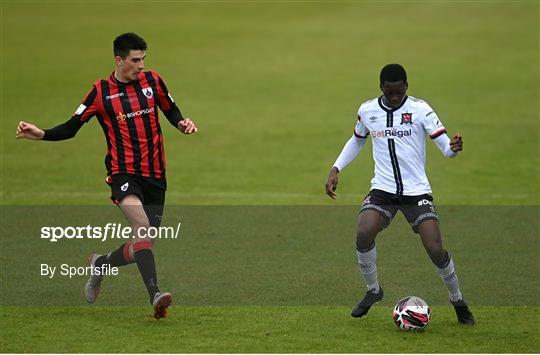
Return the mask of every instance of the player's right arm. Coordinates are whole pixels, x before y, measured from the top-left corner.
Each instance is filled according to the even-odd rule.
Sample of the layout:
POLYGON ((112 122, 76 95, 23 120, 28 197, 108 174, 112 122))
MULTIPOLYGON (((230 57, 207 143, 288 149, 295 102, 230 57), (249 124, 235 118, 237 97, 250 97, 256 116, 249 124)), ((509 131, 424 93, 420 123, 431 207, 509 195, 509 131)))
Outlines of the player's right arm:
POLYGON ((69 120, 51 129, 43 130, 34 125, 21 120, 17 128, 16 137, 18 139, 25 138, 33 140, 37 140, 56 141, 68 139, 74 137, 83 124, 84 123, 74 118, 70 118, 69 120))
POLYGON ((360 109, 358 115, 358 119, 352 136, 346 143, 337 159, 330 170, 325 186, 326 194, 333 199, 335 199, 338 182, 338 175, 348 164, 354 160, 364 146, 369 135, 369 131, 362 121, 360 109))
POLYGON ((68 139, 74 137, 83 124, 87 122, 90 118, 96 114, 97 110, 97 99, 96 101, 97 91, 95 84, 70 119, 59 125, 50 129, 43 130, 33 124, 24 121, 20 121, 17 127, 16 134, 16 139, 27 138, 25 139, 37 140, 56 141, 68 139))

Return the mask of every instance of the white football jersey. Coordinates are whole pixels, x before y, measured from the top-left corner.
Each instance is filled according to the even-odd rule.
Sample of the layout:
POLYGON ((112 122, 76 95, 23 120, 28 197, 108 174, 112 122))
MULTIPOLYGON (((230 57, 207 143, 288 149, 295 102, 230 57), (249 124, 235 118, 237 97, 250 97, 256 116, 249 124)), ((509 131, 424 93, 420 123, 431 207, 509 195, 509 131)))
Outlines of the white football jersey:
POLYGON ((373 143, 373 156, 375 163, 375 175, 371 182, 371 188, 385 191, 393 194, 404 195, 419 195, 431 192, 431 188, 425 172, 425 148, 426 134, 434 139, 446 133, 445 128, 433 110, 425 101, 406 95, 402 105, 396 108, 388 108, 382 102, 382 97, 376 98, 363 103, 358 110, 358 121, 356 125, 354 134, 361 139, 371 136, 373 143))

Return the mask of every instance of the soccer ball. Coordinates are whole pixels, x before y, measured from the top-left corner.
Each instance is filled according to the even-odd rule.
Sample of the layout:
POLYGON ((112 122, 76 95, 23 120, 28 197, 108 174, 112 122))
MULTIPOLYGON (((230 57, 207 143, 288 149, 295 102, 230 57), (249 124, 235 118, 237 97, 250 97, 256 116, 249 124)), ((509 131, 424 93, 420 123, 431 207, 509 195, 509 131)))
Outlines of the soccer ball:
POLYGON ((422 331, 428 324, 431 317, 431 309, 423 299, 413 296, 409 296, 398 301, 393 311, 393 318, 395 323, 401 330, 410 331, 422 331))

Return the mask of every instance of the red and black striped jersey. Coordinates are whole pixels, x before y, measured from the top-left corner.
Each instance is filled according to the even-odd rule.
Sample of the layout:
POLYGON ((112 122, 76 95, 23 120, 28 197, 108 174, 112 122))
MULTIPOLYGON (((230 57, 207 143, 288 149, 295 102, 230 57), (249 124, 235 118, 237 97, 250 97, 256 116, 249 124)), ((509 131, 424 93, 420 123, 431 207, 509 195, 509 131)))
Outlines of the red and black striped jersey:
POLYGON ((162 133, 159 120, 158 108, 162 110, 171 123, 176 127, 182 118, 180 111, 169 93, 165 84, 154 70, 139 73, 137 80, 126 83, 120 82, 114 77, 114 73, 106 80, 97 80, 72 117, 71 121, 77 121, 75 125, 87 122, 96 115, 105 135, 107 144, 107 153, 105 159, 105 163, 108 175, 126 173, 145 177, 160 178, 165 178, 166 164, 162 133))

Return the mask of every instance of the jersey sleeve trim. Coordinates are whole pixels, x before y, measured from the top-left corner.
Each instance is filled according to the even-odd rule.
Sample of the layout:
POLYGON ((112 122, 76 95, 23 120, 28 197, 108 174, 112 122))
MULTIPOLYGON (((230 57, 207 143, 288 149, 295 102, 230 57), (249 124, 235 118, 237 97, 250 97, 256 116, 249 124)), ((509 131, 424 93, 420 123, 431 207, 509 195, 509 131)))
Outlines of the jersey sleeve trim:
POLYGON ((357 133, 355 129, 353 132, 356 137, 359 138, 365 139, 367 138, 369 134, 364 135, 366 136, 357 133))
POLYGON ((446 129, 444 127, 440 129, 431 135, 430 136, 431 139, 435 139, 440 136, 447 133, 446 129))

